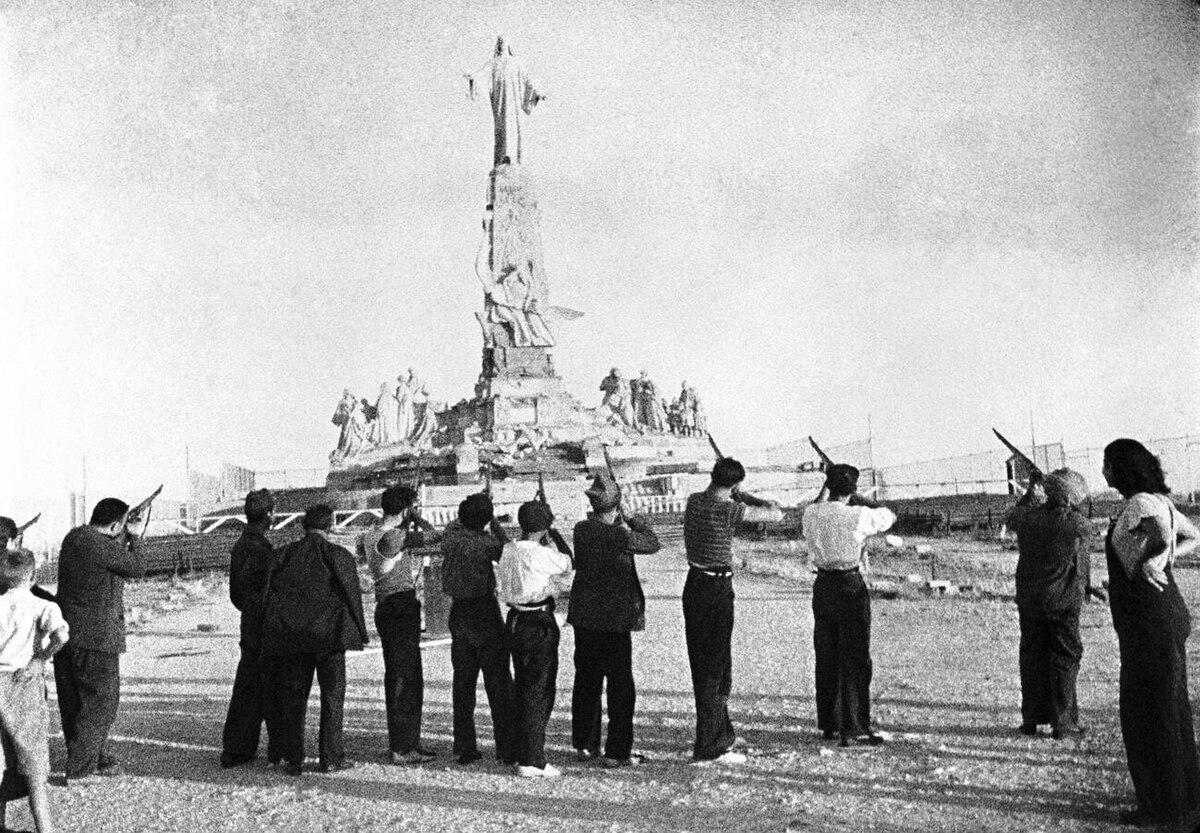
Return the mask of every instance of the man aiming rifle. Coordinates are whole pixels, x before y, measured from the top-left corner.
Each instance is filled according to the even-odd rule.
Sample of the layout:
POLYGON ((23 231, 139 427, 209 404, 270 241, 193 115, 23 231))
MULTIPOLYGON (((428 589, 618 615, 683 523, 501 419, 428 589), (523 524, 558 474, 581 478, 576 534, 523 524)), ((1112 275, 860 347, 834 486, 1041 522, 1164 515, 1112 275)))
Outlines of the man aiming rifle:
POLYGON ((863 574, 867 566, 865 544, 868 537, 888 530, 896 520, 894 512, 856 494, 860 470, 850 465, 834 463, 810 437, 810 442, 822 460, 827 479, 815 500, 803 512, 803 532, 817 575, 813 587, 815 682, 818 727, 826 741, 840 736, 840 746, 881 744, 885 740, 871 728, 869 690, 873 669, 870 653, 870 596, 863 574))
POLYGON ((1082 603, 1089 594, 1105 600, 1104 592, 1090 584, 1090 550, 1095 536, 1093 526, 1078 508, 1088 495, 1086 480, 1079 473, 1063 467, 1045 476, 1033 462, 993 429, 1000 441, 1029 467, 1029 487, 1010 513, 1007 523, 1017 535, 1018 555, 1015 582, 1020 627, 1019 664, 1022 688, 1022 734, 1037 735, 1039 725, 1049 725, 1056 740, 1071 732, 1079 732, 1076 680, 1083 649, 1079 631, 1079 620, 1082 603))
POLYGON ((118 498, 103 498, 94 507, 88 524, 69 531, 62 543, 59 557, 57 599, 70 629, 70 640, 55 659, 55 681, 67 753, 66 778, 70 782, 99 775, 122 775, 120 764, 107 751, 107 737, 117 714, 120 681, 119 656, 126 650, 123 593, 126 579, 143 576, 146 567, 140 548, 153 500, 161 493, 162 486, 132 509, 118 498))
POLYGON ((688 497, 684 519, 684 538, 689 570, 682 597, 686 640, 697 712, 696 733, 693 755, 697 762, 713 760, 728 764, 744 763, 747 756, 733 749, 736 735, 727 710, 732 681, 731 641, 734 618, 734 594, 732 582, 732 540, 735 529, 744 524, 776 523, 784 519, 779 504, 748 495, 739 489, 746 476, 745 467, 737 460, 721 455, 710 435, 709 440, 718 456, 708 488, 688 497))
POLYGON ((608 732, 600 763, 608 768, 631 766, 641 758, 632 753, 634 712, 636 696, 632 665, 632 632, 645 630, 645 598, 637 571, 635 555, 656 553, 661 545, 646 518, 625 515, 621 503, 621 492, 605 448, 606 472, 598 473, 585 493, 593 510, 588 517, 575 525, 573 536, 576 571, 567 621, 575 628, 575 683, 572 701, 572 740, 578 760, 589 760, 601 756, 601 693, 607 684, 608 732))

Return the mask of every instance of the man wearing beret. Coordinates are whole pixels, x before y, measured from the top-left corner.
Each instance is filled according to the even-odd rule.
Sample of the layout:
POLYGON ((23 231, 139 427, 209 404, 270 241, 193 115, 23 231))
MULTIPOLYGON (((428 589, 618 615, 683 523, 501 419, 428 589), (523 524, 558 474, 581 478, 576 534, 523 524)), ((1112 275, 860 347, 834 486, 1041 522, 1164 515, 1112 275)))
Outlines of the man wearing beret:
POLYGON ((557 777, 562 772, 545 761, 545 729, 555 700, 560 632, 554 613, 556 595, 565 595, 570 589, 574 572, 570 547, 553 526, 554 516, 549 506, 541 501, 532 501, 522 505, 517 513, 523 539, 506 544, 497 567, 498 594, 501 602, 508 606, 506 626, 515 674, 514 741, 518 775, 524 777, 557 777))
POLYGON ((1064 467, 1045 476, 1034 470, 1029 488, 1011 512, 1007 523, 1017 533, 1018 553, 1015 582, 1020 627, 1019 664, 1022 693, 1022 734, 1037 735, 1039 723, 1050 725, 1054 739, 1079 731, 1076 681, 1083 650, 1079 629, 1079 617, 1086 592, 1103 595, 1090 587, 1090 548, 1095 536, 1092 525, 1078 508, 1088 495, 1086 480, 1078 473, 1064 467), (1039 482, 1044 486, 1045 501, 1037 494, 1039 482))
POLYGON ((575 681, 572 700, 572 739, 580 760, 595 758, 599 753, 601 729, 601 695, 606 679, 609 725, 602 763, 609 768, 632 765, 633 721, 636 698, 632 666, 632 631, 644 630, 645 598, 636 569, 635 554, 653 554, 661 547, 652 527, 641 517, 625 517, 620 510, 620 494, 615 482, 606 473, 597 475, 591 487, 585 492, 594 511, 588 518, 576 524, 573 535, 576 569, 567 621, 575 628, 575 681))
POLYGON ((867 567, 865 543, 869 536, 887 531, 896 521, 895 513, 856 494, 860 471, 851 465, 835 464, 828 467, 825 484, 813 504, 805 508, 802 521, 805 540, 817 574, 813 587, 815 682, 818 727, 826 740, 840 735, 840 746, 882 744, 884 738, 871 730, 869 690, 873 669, 870 654, 871 609, 869 591, 862 573, 867 567))
POLYGON ((697 725, 693 756, 698 763, 715 760, 725 764, 745 763, 745 755, 732 749, 737 739, 728 712, 728 702, 732 681, 731 643, 734 620, 734 593, 732 579, 732 541, 734 531, 743 524, 779 522, 784 517, 778 504, 741 492, 740 487, 746 476, 744 465, 732 458, 722 458, 714 465, 708 489, 689 496, 684 516, 684 538, 689 570, 682 597, 687 648, 697 714, 697 725))
POLYGON ((504 530, 494 517, 493 503, 488 495, 478 492, 460 502, 457 520, 446 526, 441 544, 443 590, 452 599, 449 617, 451 640, 453 731, 453 750, 460 764, 468 765, 480 759, 474 717, 477 684, 481 671, 492 719, 497 759, 505 764, 515 764, 516 758, 512 743, 512 677, 504 624, 496 598, 495 565, 509 540, 504 530))

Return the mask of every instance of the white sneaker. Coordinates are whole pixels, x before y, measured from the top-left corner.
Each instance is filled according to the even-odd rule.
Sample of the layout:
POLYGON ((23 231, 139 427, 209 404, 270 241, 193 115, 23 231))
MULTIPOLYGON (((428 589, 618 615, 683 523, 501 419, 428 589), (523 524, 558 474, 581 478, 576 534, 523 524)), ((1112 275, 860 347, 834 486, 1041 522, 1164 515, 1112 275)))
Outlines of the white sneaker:
POLYGON ((738 765, 745 764, 748 759, 747 755, 742 753, 730 750, 715 758, 715 763, 730 765, 738 765))
POLYGON ((548 764, 541 768, 531 766, 517 765, 516 770, 517 776, 527 778, 553 778, 561 776, 561 771, 552 765, 548 764))

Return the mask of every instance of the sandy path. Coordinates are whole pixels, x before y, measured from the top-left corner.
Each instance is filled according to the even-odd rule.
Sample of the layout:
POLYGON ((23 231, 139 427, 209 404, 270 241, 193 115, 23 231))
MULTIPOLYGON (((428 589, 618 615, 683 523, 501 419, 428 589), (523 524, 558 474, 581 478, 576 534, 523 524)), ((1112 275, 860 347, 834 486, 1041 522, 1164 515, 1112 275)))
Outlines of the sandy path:
MULTIPOLYGON (((450 759, 450 668, 448 647, 426 649, 425 737, 442 755, 423 768, 385 765, 385 728, 381 696, 382 661, 377 651, 349 655, 346 742, 356 769, 330 776, 311 772, 290 779, 261 762, 226 772, 218 767, 219 737, 237 655, 236 614, 220 592, 191 608, 161 616, 129 640, 115 747, 131 774, 115 781, 52 789, 63 830, 363 830, 480 831, 667 830, 1119 830, 1112 820, 1131 798, 1117 727, 1115 642, 1105 608, 1091 604, 1084 614, 1086 652, 1080 682, 1081 704, 1092 730, 1083 740, 1060 743, 1017 736, 1016 609, 994 601, 875 602, 876 719, 894 740, 882 749, 839 751, 818 740, 813 726, 810 591, 805 581, 739 576, 733 701, 734 721, 753 753, 749 764, 735 768, 690 765, 692 707, 679 598, 684 578, 681 552, 673 550, 641 560, 648 599, 648 631, 635 636, 635 673, 639 686, 635 747, 649 756, 642 767, 612 772, 573 761, 569 737, 572 631, 564 627, 557 704, 549 729, 549 759, 566 771, 557 781, 534 782, 518 779, 488 759, 465 769, 450 759), (212 634, 197 631, 200 622, 220 625, 212 634)), ((309 709, 309 754, 315 754, 316 698, 309 709)), ((480 711, 481 738, 491 752, 488 718, 480 711)), ((52 740, 54 763, 62 769, 62 741, 52 740)), ((27 823, 27 815, 14 811, 10 823, 27 823)))

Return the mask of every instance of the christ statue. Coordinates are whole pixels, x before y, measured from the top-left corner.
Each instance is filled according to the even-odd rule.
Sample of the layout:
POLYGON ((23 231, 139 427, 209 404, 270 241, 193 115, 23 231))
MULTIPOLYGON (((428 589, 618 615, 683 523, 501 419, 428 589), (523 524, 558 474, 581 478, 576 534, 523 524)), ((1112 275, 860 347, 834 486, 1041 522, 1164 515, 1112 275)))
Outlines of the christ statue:
POLYGON ((466 75, 469 86, 469 97, 474 101, 475 93, 475 76, 490 70, 490 97, 494 120, 494 167, 506 162, 520 163, 522 158, 521 137, 521 124, 523 117, 531 114, 535 106, 547 97, 538 92, 502 36, 498 36, 493 57, 474 73, 466 75))

